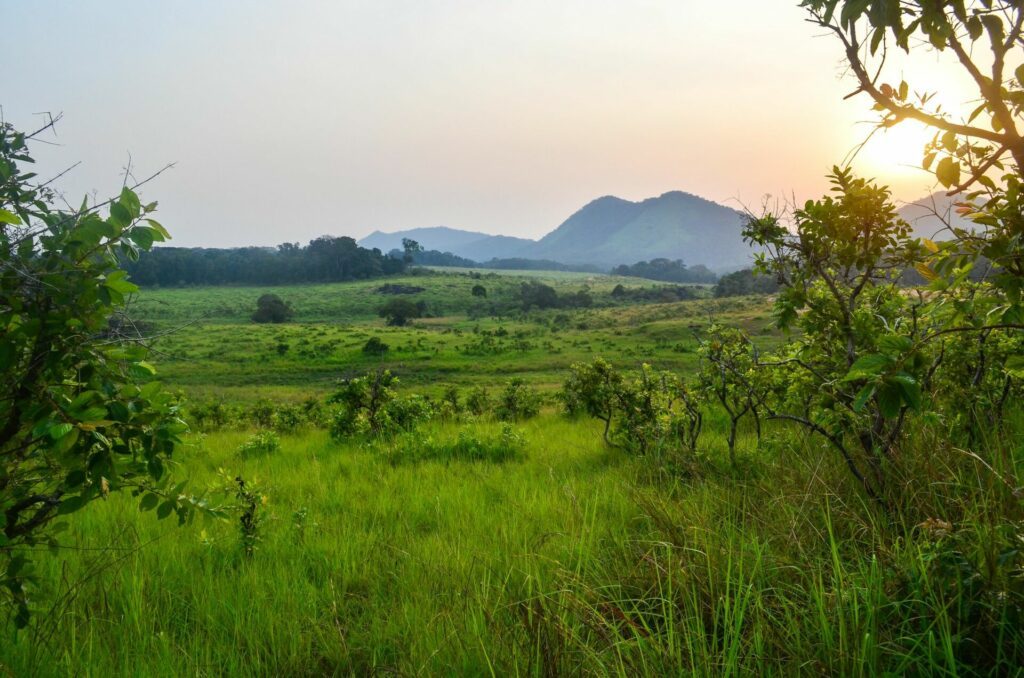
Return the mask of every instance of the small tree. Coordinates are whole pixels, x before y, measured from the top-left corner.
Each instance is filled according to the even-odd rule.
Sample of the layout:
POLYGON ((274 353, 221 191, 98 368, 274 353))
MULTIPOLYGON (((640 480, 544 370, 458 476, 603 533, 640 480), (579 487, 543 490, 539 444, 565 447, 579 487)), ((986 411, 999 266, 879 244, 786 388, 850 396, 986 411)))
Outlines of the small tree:
POLYGON ((391 347, 378 337, 371 337, 364 345, 362 349, 363 354, 368 356, 381 357, 387 354, 391 347))
POLYGON ((53 207, 59 196, 20 165, 32 162, 27 144, 53 123, 32 134, 21 134, 9 124, 0 122, 0 392, 0 527, 0 595, 16 607, 15 621, 21 626, 27 623, 32 560, 42 544, 56 545, 56 526, 96 500, 126 489, 141 498, 140 510, 156 509, 158 519, 175 514, 182 523, 203 505, 183 492, 184 483, 171 486, 166 468, 186 428, 176 400, 155 381, 140 338, 120 331, 131 324, 109 322, 137 289, 119 267, 118 255, 137 260, 140 251, 169 237, 152 215, 157 204, 143 205, 134 189, 126 187, 112 200, 65 211, 53 207))
POLYGON ((728 449, 731 463, 735 465, 735 449, 739 422, 749 414, 755 419, 758 438, 761 433, 759 411, 765 397, 758 386, 754 369, 757 359, 756 349, 746 336, 737 329, 712 325, 700 345, 699 353, 701 360, 699 388, 717 401, 729 417, 728 449))
POLYGON ((525 381, 520 378, 513 378, 499 397, 496 409, 496 416, 503 421, 515 421, 533 418, 539 414, 541 403, 541 398, 539 394, 527 385, 525 381))
POLYGON ((289 304, 285 302, 279 297, 273 294, 265 294, 258 297, 256 310, 252 316, 252 320, 257 323, 284 323, 291 319, 293 315, 293 311, 289 304))
POLYGON ((377 311, 379 316, 386 319, 386 323, 391 326, 404 326, 408 324, 410 320, 422 317, 424 310, 424 306, 405 299, 397 298, 389 301, 377 311))
POLYGON ((479 284, 475 284, 472 288, 471 293, 473 297, 483 298, 487 298, 487 289, 483 285, 479 284))

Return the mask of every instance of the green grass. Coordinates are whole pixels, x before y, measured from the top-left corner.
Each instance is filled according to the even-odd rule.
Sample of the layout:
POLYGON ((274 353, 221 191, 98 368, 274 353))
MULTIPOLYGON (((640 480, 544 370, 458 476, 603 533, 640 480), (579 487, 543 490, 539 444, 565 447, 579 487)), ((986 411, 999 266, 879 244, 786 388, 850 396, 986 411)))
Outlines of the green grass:
MULTIPOLYGON (((138 499, 116 493, 77 514, 57 554, 40 558, 38 601, 53 605, 26 631, 0 628, 0 675, 228 675, 708 675, 1021 675, 1024 635, 1018 549, 1024 534, 1024 510, 1013 490, 1024 473, 1024 416, 983 442, 987 467, 943 438, 941 425, 913 422, 914 436, 890 470, 909 498, 897 515, 886 515, 863 500, 830 448, 788 426, 771 426, 761 442, 743 425, 735 468, 728 464, 725 419, 710 411, 697 454, 665 453, 637 459, 603 445, 599 422, 567 419, 549 404, 540 417, 506 427, 488 417, 432 422, 389 440, 332 441, 325 431, 304 429, 256 449, 249 426, 190 436, 174 472, 193 488, 226 487, 239 475, 263 497, 255 553, 247 557, 236 517, 178 527, 137 510, 138 499), (949 522, 951 534, 927 526, 949 522)), ((280 288, 298 310, 297 323, 256 326, 245 315, 262 289, 238 288, 145 291, 134 316, 163 330, 205 314, 201 321, 158 340, 154 360, 164 381, 192 397, 246 404, 262 398, 278 403, 326 394, 336 378, 386 365, 402 378, 401 390, 439 396, 447 384, 489 387, 493 396, 514 375, 551 394, 572 362, 600 355, 625 368, 644 362, 689 375, 696 366, 694 335, 710 318, 742 327, 765 347, 779 342, 763 298, 621 306, 599 293, 595 309, 470 318, 469 276, 437 275, 404 279, 455 310, 407 328, 386 328, 373 313, 378 282, 280 288), (393 346, 384 359, 363 356, 360 347, 373 335, 393 346)))

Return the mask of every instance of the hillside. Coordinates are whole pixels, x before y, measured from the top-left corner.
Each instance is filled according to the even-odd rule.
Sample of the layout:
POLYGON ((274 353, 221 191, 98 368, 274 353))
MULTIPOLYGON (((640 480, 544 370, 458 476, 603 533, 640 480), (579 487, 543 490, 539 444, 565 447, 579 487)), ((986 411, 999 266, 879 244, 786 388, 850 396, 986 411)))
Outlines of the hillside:
POLYGON ((591 263, 609 266, 655 258, 681 259, 691 265, 702 264, 714 270, 729 270, 742 267, 749 261, 750 251, 741 238, 742 215, 735 210, 681 191, 675 191, 639 202, 632 202, 609 196, 595 200, 573 215, 529 250, 530 257, 561 260, 567 263, 591 263))
POLYGON ((438 227, 417 228, 387 233, 377 230, 359 241, 360 246, 370 249, 376 248, 386 253, 394 249, 402 249, 402 238, 409 238, 415 240, 427 250, 452 253, 469 259, 478 260, 516 256, 519 248, 531 245, 535 241, 509 236, 496 236, 473 231, 437 226, 438 227))
POLYGON ((943 191, 938 191, 915 202, 909 203, 898 210, 898 214, 912 227, 914 236, 929 238, 935 240, 948 240, 952 238, 952 233, 945 228, 947 224, 959 228, 973 228, 973 224, 955 212, 954 203, 964 200, 962 194, 955 196, 949 196, 943 191))
POLYGON ((612 196, 601 197, 587 204, 539 241, 438 227, 413 229, 391 233, 375 232, 359 242, 362 246, 386 251, 401 247, 401 238, 412 238, 429 250, 447 252, 478 261, 502 258, 544 259, 567 264, 588 264, 609 267, 657 258, 680 259, 691 265, 701 264, 718 271, 740 268, 748 263, 750 252, 739 235, 743 216, 737 211, 681 191, 674 191, 636 203, 612 196))

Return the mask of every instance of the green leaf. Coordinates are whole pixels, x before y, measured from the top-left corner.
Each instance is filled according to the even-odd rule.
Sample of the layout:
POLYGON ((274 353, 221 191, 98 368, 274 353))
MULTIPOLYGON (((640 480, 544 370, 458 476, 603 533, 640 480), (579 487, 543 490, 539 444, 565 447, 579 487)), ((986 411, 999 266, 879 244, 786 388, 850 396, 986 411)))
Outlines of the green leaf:
POLYGON ((917 410, 921 408, 921 391, 919 383, 911 375, 904 373, 898 373, 892 377, 892 381, 897 384, 901 392, 903 401, 911 408, 917 410))
POLYGON ((886 383, 878 394, 878 398, 879 408, 883 416, 890 419, 897 417, 900 411, 902 402, 901 391, 899 387, 893 384, 886 383))
POLYGON ((129 231, 128 238, 142 249, 147 250, 151 247, 155 239, 155 232, 152 228, 144 226, 136 226, 129 231))
POLYGON ((130 214, 132 219, 138 218, 141 210, 141 204, 139 198, 132 190, 125 186, 122 190, 120 197, 119 202, 126 210, 130 214))
POLYGON ((947 156, 941 159, 938 164, 936 170, 936 177, 941 184, 947 188, 959 184, 961 171, 960 164, 951 157, 947 156))
POLYGON ((876 388, 875 384, 867 384, 859 392, 853 402, 852 406, 855 412, 861 412, 864 408, 867 402, 875 392, 876 388))
POLYGON ((142 499, 139 504, 139 509, 142 511, 149 511, 156 507, 159 502, 159 498, 158 495, 151 493, 147 493, 142 499))
POLYGON ((19 225, 23 222, 17 215, 5 209, 0 208, 0 223, 5 223, 15 225, 19 225))
POLYGON ((108 220, 119 229, 123 229, 129 225, 132 221, 132 217, 129 211, 124 206, 116 202, 111 204, 110 209, 110 214, 108 220))
POLYGON ((867 377, 876 376, 892 363, 892 359, 888 356, 883 354, 868 354, 857 359, 848 372, 842 381, 849 381, 867 377))
POLYGON ((72 424, 64 422, 66 423, 59 423, 54 425, 49 428, 48 433, 51 439, 58 440, 70 433, 74 428, 72 424))
POLYGON ((171 500, 167 500, 162 503, 159 507, 157 511, 157 519, 162 520, 171 514, 174 509, 174 502, 171 500))
POLYGON ((80 510, 87 502, 86 498, 80 495, 76 495, 68 498, 61 502, 56 513, 59 515, 65 515, 80 510))

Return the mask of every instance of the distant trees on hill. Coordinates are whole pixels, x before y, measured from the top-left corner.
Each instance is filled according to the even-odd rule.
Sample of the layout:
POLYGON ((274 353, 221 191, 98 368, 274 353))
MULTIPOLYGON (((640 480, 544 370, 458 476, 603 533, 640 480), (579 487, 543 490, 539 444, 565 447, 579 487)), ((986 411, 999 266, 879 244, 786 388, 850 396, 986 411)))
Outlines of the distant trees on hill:
POLYGON ((224 284, 277 284, 311 282, 333 282, 372 278, 404 272, 408 264, 401 258, 392 258, 375 249, 369 250, 358 246, 353 238, 324 236, 313 240, 305 247, 288 242, 275 248, 250 247, 226 249, 182 248, 164 247, 141 253, 138 262, 125 258, 121 263, 135 283, 144 286, 213 285, 224 284))
POLYGON ((689 267, 684 264, 682 260, 671 260, 664 258, 657 258, 649 261, 641 261, 631 265, 620 265, 612 270, 613 274, 624 276, 641 277, 654 280, 683 283, 715 283, 718 277, 703 265, 689 267))
POLYGON ((534 308, 539 309, 564 308, 583 308, 590 307, 593 303, 592 297, 586 287, 574 293, 567 293, 559 295, 555 289, 545 284, 533 280, 521 284, 519 298, 522 309, 528 311, 534 308))
POLYGON ((757 273, 751 269, 745 269, 722 276, 714 288, 714 297, 721 297, 740 296, 754 294, 772 294, 777 292, 779 288, 777 281, 772 277, 757 273))

